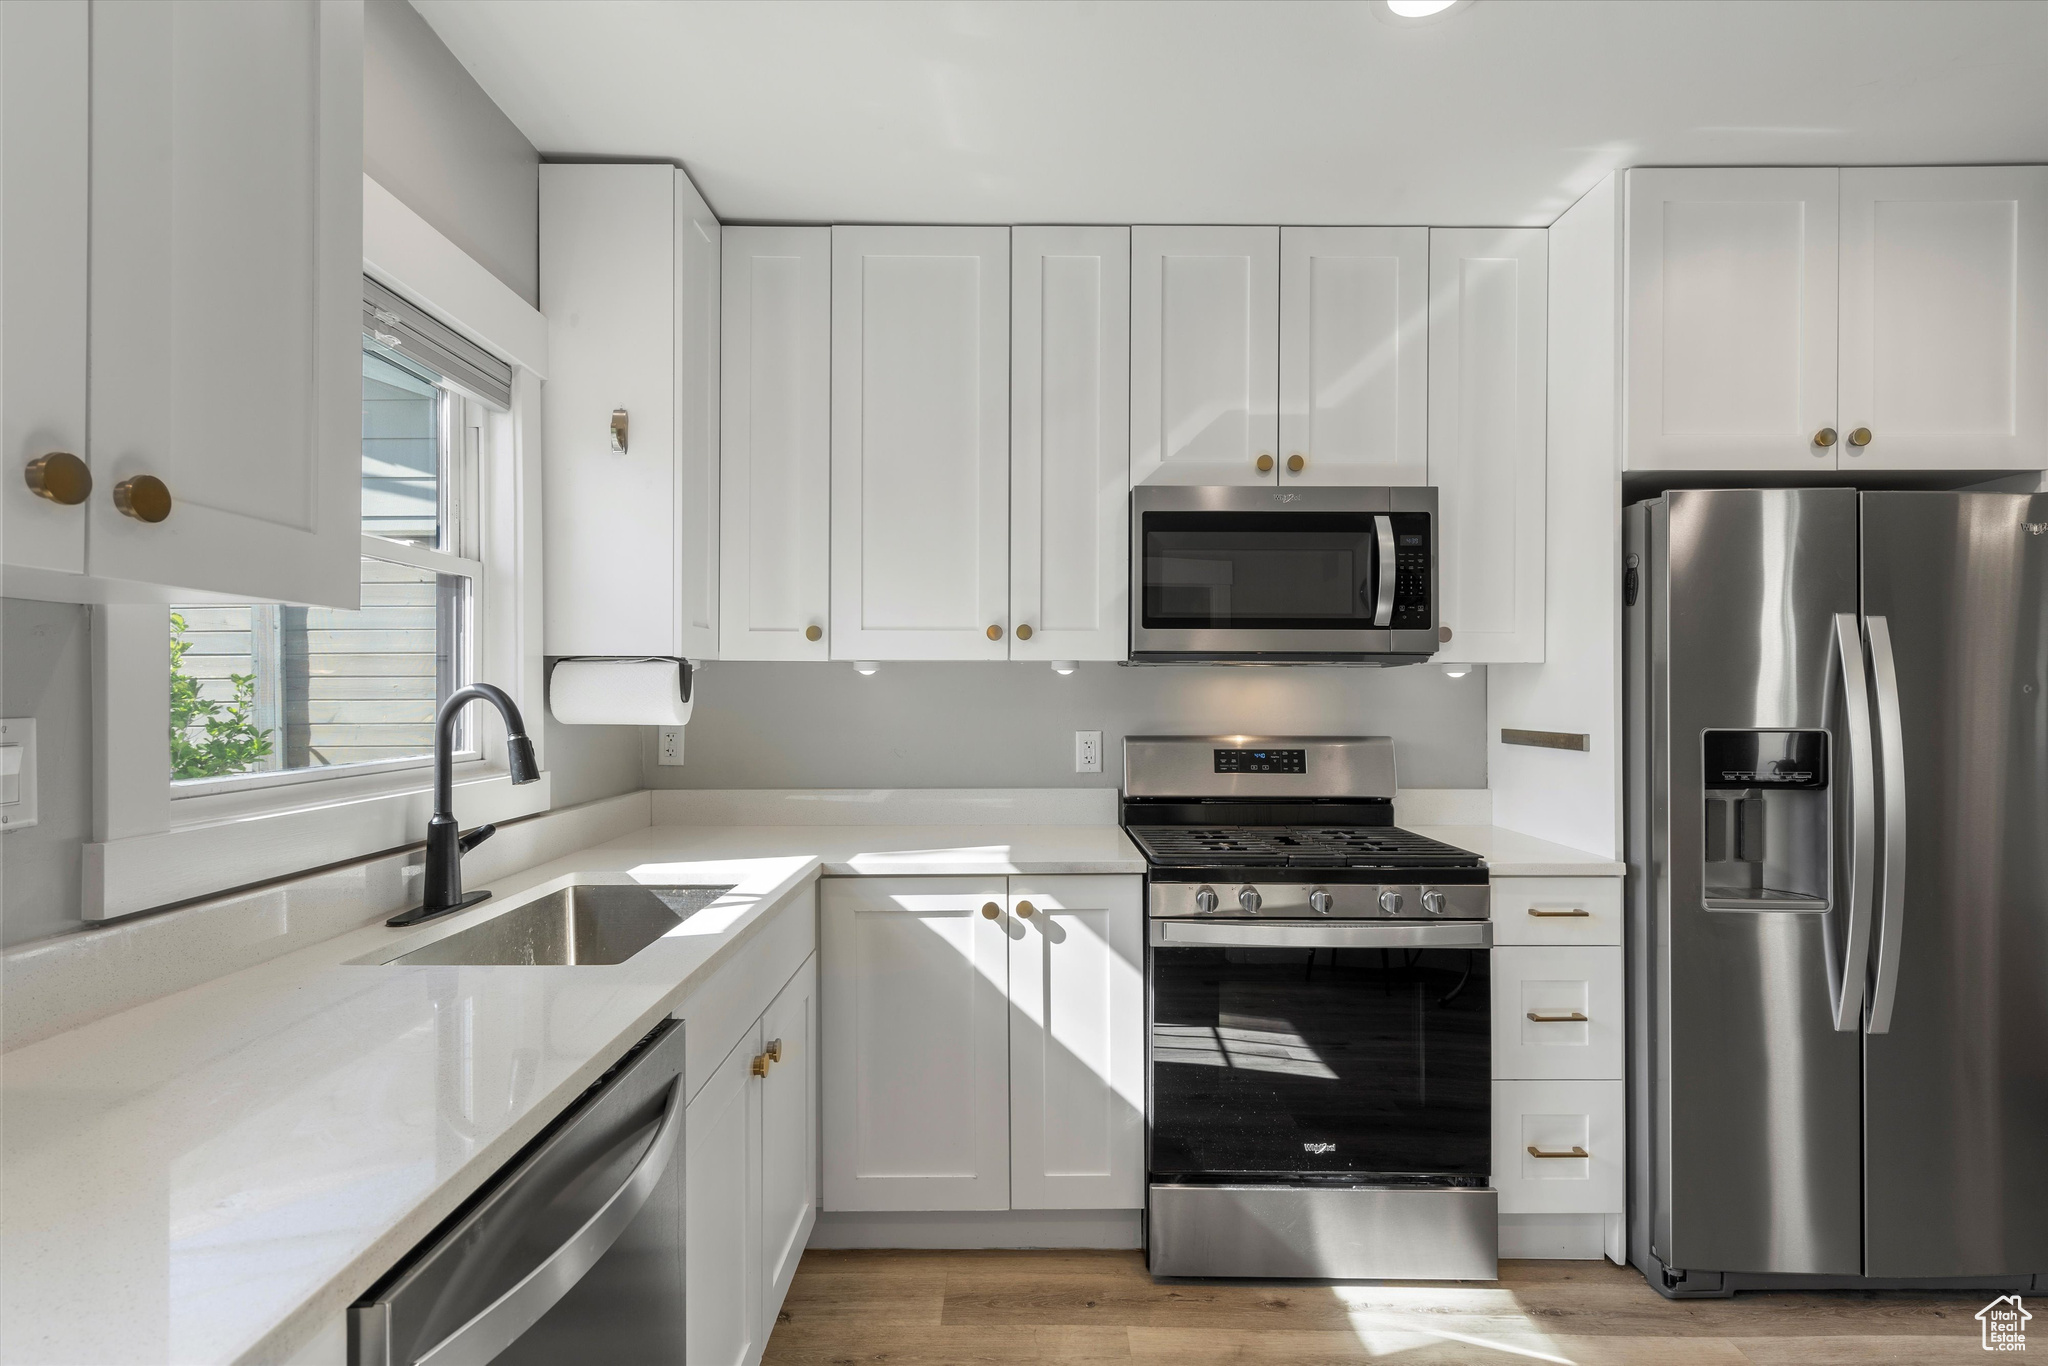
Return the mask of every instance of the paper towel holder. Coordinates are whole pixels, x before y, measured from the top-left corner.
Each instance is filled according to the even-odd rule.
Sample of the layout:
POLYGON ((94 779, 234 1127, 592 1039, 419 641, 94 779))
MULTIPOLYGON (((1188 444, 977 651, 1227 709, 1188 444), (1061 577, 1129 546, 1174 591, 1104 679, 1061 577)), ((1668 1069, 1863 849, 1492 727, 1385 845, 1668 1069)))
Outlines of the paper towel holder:
POLYGON ((645 656, 575 655, 556 658, 550 666, 550 681, 553 668, 565 663, 576 662, 618 662, 622 663, 653 662, 672 662, 678 665, 678 677, 680 701, 688 703, 692 700, 694 665, 689 658, 678 656, 645 656))
POLYGON ((691 713, 695 671, 702 666, 682 656, 573 655, 551 659, 546 692, 550 714, 559 722, 570 724, 639 725, 684 725, 691 713), (591 687, 599 687, 601 698, 614 676, 645 671, 652 668, 668 675, 667 702, 659 688, 650 696, 643 691, 641 704, 611 705, 602 700, 592 702, 591 687), (564 684, 564 668, 574 670, 577 675, 572 684, 564 684), (568 687, 568 712, 564 711, 563 688, 568 687))

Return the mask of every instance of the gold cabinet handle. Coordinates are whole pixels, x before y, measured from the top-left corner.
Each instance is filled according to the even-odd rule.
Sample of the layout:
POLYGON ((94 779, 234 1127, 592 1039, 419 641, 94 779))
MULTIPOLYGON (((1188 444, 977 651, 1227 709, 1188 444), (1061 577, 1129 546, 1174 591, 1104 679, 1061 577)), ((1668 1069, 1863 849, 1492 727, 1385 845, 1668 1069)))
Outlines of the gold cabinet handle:
POLYGON ((1290 456, 1287 462, 1287 467, 1290 472, 1298 474, 1305 469, 1306 461, 1303 455, 1297 453, 1290 456))
POLYGON ((1832 447, 1837 441, 1837 431, 1831 427, 1823 427, 1812 437, 1812 444, 1823 449, 1832 447))
POLYGON ((1003 635, 1003 628, 999 625, 990 625, 986 631, 987 638, 992 641, 1000 640, 1003 635))
POLYGON ((816 642, 822 638, 822 628, 815 623, 805 628, 804 635, 807 641, 816 642))
POLYGON ((770 1063, 780 1063, 783 1059, 783 1041, 775 1038, 767 1043, 764 1051, 764 1055, 770 1063))
POLYGON ((982 913, 986 919, 995 920, 1001 915, 1000 906, 994 902, 987 902, 982 908, 982 913))
POLYGON ((1271 454, 1261 453, 1257 457, 1254 463, 1257 471, 1261 473, 1270 473, 1274 467, 1274 460, 1271 454))
POLYGON ((1016 628, 1015 635, 1018 640, 1029 640, 1033 634, 1033 628, 1027 624, 1023 624, 1016 628))
POLYGON ((1590 918, 1590 912, 1582 908, 1559 908, 1555 909, 1530 907, 1527 912, 1529 916, 1539 918, 1590 918))
POLYGON ((1531 1011, 1526 1014, 1529 1021, 1541 1023, 1562 1022, 1588 1022, 1589 1017, 1585 1013, 1576 1011, 1557 1013, 1547 1013, 1531 1011))
POLYGON ((750 1070, 752 1075, 756 1077, 767 1077, 772 1060, 767 1053, 763 1053, 755 1056, 752 1060, 750 1070))
POLYGON ((1589 1158, 1590 1154, 1585 1148, 1576 1145, 1567 1151, 1547 1151, 1530 1144, 1527 1149, 1531 1157, 1549 1159, 1589 1158))
POLYGON ((1873 435, 1869 427, 1858 427, 1849 434, 1848 439, 1850 445, 1859 448, 1867 446, 1873 440, 1873 435))
POLYGON ((1022 919, 1030 919, 1036 912, 1036 908, 1027 900, 1020 900, 1016 906, 1016 914, 1022 919))
POLYGON ((24 473, 27 486, 38 496, 63 506, 75 506, 84 503, 90 495, 92 484, 90 469, 82 459, 70 452, 54 451, 27 463, 24 473))
POLYGON ((169 516, 172 506, 172 498, 164 482, 152 475, 138 475, 121 481, 113 489, 112 498, 117 510, 126 516, 148 524, 161 523, 169 516))

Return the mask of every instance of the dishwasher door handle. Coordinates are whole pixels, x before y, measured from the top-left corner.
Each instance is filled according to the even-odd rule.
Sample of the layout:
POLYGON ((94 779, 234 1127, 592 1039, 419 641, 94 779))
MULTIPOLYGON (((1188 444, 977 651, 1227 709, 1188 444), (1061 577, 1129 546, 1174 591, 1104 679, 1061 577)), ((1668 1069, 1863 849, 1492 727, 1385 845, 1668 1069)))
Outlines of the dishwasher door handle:
POLYGON ((648 1147, 621 1185, 566 1241, 498 1299, 416 1359, 416 1366, 484 1366, 518 1339, 570 1291, 605 1254, 649 1200, 670 1161, 682 1130, 686 1105, 680 1075, 671 1084, 661 1121, 648 1147))

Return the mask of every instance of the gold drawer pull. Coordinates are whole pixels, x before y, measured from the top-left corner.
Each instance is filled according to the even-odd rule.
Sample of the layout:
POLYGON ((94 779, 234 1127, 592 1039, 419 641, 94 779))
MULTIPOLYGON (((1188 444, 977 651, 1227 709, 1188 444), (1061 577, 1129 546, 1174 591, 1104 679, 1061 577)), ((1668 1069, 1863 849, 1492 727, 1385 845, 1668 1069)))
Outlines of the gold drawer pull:
POLYGON ((1590 1156, 1586 1149, 1576 1145, 1567 1151, 1547 1151, 1530 1144, 1526 1150, 1532 1157, 1546 1159, 1584 1159, 1590 1156))
POLYGON ((767 1053, 754 1056, 751 1065, 751 1074, 756 1077, 767 1077, 772 1060, 767 1053))
POLYGON ((1582 908, 1570 908, 1554 909, 1532 907, 1527 910, 1530 917, 1543 918, 1590 918, 1590 912, 1582 908))
POLYGON ((1588 1022, 1589 1017, 1583 1012, 1574 1011, 1563 1013, 1547 1013, 1531 1011, 1526 1014, 1529 1021, 1541 1023, 1564 1022, 1588 1022))

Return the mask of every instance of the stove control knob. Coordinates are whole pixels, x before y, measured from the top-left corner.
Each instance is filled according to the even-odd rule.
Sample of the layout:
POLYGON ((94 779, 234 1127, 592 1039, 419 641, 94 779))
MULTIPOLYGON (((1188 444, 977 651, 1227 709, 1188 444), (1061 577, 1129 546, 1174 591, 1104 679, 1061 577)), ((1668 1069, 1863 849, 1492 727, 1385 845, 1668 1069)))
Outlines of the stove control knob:
POLYGON ((1427 890, 1422 895, 1422 904, 1425 911, 1432 915, 1442 915, 1446 909, 1447 903, 1444 894, 1436 890, 1427 890))
POLYGON ((1399 915, 1405 903, 1405 899, 1400 893, 1389 890, 1381 892, 1378 901, 1381 911, 1387 915, 1399 915))
POLYGON ((1329 915, 1333 908, 1333 899, 1330 893, 1322 888, 1316 888, 1310 892, 1308 900, 1310 908, 1318 915, 1329 915))
POLYGON ((1217 894, 1211 886, 1203 885, 1195 892, 1194 899, 1198 913, 1206 915, 1213 914, 1217 909, 1219 902, 1217 894))
POLYGON ((1262 904, 1262 896, 1256 888, 1251 886, 1246 886, 1240 889, 1238 896, 1239 903, 1247 914, 1257 914, 1262 904))

